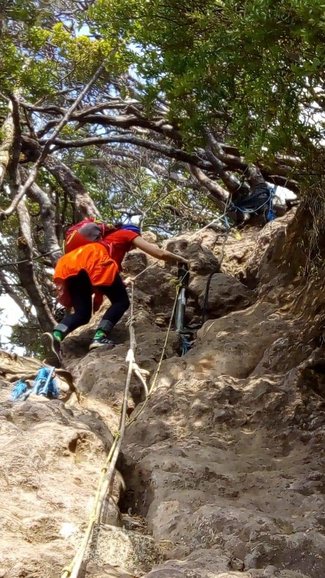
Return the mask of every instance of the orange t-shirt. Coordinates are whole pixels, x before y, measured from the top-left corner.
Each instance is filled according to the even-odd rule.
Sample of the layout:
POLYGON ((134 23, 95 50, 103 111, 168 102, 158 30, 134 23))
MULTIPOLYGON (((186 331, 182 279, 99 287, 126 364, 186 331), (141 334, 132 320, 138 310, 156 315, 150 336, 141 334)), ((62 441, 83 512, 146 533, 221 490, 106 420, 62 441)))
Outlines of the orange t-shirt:
POLYGON ((70 277, 77 275, 80 271, 84 270, 88 274, 90 281, 93 286, 108 285, 112 284, 118 272, 118 265, 110 256, 106 247, 100 243, 93 242, 75 249, 64 255, 58 261, 54 273, 54 282, 61 283, 70 277))
POLYGON ((105 245, 109 247, 110 256, 114 259, 118 266, 120 272, 122 268, 122 262, 127 252, 131 250, 132 246, 132 242, 136 237, 140 236, 139 233, 130 230, 124 229, 119 229, 109 234, 101 240, 105 245))
POLYGON ((133 239, 140 235, 137 232, 127 230, 118 230, 109 234, 100 242, 92 242, 77 248, 64 255, 58 260, 54 273, 54 281, 58 284, 62 284, 68 278, 76 275, 82 270, 86 271, 93 286, 110 285, 113 283, 117 273, 121 270, 121 265, 125 255, 131 248, 133 239))

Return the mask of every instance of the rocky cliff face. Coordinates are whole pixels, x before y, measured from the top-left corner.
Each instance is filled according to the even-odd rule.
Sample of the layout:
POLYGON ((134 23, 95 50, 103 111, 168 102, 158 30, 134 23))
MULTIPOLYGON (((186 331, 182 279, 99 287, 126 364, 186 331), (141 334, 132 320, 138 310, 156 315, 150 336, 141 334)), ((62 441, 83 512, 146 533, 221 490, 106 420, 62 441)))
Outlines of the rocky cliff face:
MULTIPOLYGON (((192 350, 180 358, 179 337, 172 330, 152 395, 143 407, 143 390, 137 379, 132 380, 129 413, 133 422, 128 426, 114 484, 115 503, 106 504, 101 523, 97 528, 81 576, 96 578, 148 577, 153 578, 321 578, 325 573, 324 500, 324 440, 325 354, 322 337, 323 279, 308 285, 298 274, 298 265, 283 267, 283 248, 288 220, 279 220, 260 231, 252 231, 240 240, 230 237, 225 247, 212 230, 170 241, 171 249, 177 244, 191 260, 191 280, 189 285, 187 323, 199 323, 204 303, 207 320, 198 331, 192 350), (224 248, 225 256, 220 274, 217 260, 224 248), (205 290, 210 277, 209 295, 205 290)), ((79 403, 73 396, 67 403, 36 398, 14 404, 8 400, 9 378, 14 373, 33 371, 36 362, 16 360, 3 353, 0 366, 3 377, 1 406, 2 524, 0 578, 57 578, 72 557, 87 522, 101 466, 117 427, 126 373, 125 357, 128 347, 128 330, 123 322, 115 331, 116 349, 86 353, 92 328, 80 329, 64 343, 64 360, 83 396, 79 403)), ((156 265, 137 278, 135 296, 136 361, 153 376, 156 371, 175 294, 174 271, 156 265)), ((127 258, 126 273, 135 276, 152 262, 136 251, 127 258)))

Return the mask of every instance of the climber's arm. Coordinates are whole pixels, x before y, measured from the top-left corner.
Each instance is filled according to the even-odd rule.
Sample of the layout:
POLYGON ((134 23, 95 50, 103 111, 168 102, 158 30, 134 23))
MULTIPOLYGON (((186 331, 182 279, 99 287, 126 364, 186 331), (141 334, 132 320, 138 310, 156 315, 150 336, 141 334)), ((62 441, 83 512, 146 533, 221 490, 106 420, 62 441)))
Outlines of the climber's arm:
POLYGON ((142 237, 138 236, 132 242, 134 246, 142 250, 153 257, 166 261, 188 263, 186 259, 179 255, 170 252, 144 240, 142 237))

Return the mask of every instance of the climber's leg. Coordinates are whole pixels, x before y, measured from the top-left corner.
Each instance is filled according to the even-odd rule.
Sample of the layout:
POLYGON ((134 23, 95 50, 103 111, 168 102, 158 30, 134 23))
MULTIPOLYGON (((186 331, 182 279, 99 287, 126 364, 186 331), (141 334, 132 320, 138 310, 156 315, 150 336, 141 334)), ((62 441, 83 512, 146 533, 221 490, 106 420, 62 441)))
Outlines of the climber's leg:
POLYGON ((43 341, 47 350, 47 354, 46 361, 51 365, 57 367, 61 366, 60 344, 68 333, 79 327, 88 323, 91 317, 92 307, 92 287, 88 276, 85 271, 81 271, 78 275, 68 278, 66 282, 67 289, 69 293, 74 311, 72 314, 65 315, 62 321, 54 328, 53 333, 43 333, 43 341))
POLYGON ((119 274, 117 275, 112 286, 103 286, 99 287, 100 291, 109 298, 111 305, 106 312, 100 322, 97 329, 93 340, 90 346, 90 350, 103 346, 112 347, 114 346, 113 341, 108 337, 112 329, 121 318, 130 305, 129 298, 124 284, 119 274))
POLYGON ((74 312, 65 316, 61 322, 55 327, 53 332, 58 340, 62 341, 66 335, 75 329, 83 325, 87 324, 90 320, 92 312, 92 295, 93 289, 89 277, 85 271, 80 271, 80 273, 67 279, 66 284, 71 300, 74 312))

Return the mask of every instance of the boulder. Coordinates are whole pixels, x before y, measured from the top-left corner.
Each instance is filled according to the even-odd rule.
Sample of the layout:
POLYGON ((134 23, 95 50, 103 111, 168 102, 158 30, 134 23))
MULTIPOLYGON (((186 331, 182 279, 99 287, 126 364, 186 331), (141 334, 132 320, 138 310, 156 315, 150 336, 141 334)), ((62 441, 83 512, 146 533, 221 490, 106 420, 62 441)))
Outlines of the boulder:
MULTIPOLYGON (((271 290, 254 294, 233 277, 245 269, 245 249, 236 239, 231 260, 224 260, 226 274, 215 273, 212 278, 209 315, 218 317, 205 322, 192 349, 180 358, 178 354, 178 336, 172 331, 166 340, 166 327, 175 293, 175 268, 154 266, 142 273, 143 267, 152 262, 136 252, 129 256, 130 276, 138 275, 134 295, 135 302, 136 362, 149 372, 148 383, 155 373, 150 396, 143 405, 143 391, 136 378, 132 378, 128 423, 113 487, 113 499, 105 502, 102 521, 97 527, 82 570, 88 578, 321 578, 325 573, 324 506, 324 350, 320 340, 324 302, 323 281, 304 284, 281 287, 276 266, 267 272, 267 240, 262 248, 264 263, 257 259, 253 277, 271 284, 271 290), (165 360, 157 365, 166 341, 165 360)), ((1 361, 0 420, 4 442, 0 445, 2 530, 0 578, 57 578, 75 553, 90 515, 99 472, 118 425, 126 371, 125 359, 128 349, 127 315, 114 331, 115 349, 88 352, 89 340, 103 310, 94 317, 88 328, 81 328, 64 342, 64 358, 82 393, 81 403, 67 407, 59 400, 33 399, 17 404, 8 401, 10 376, 35 370, 36 360, 20 361, 7 355, 1 361)), ((168 248, 186 253, 192 265, 189 291, 193 317, 202 305, 204 284, 209 274, 217 270, 217 258, 224 243, 213 233, 206 231, 167 241, 168 248)), ((277 247, 275 258, 278 263, 282 254, 277 247)))
POLYGON ((174 253, 178 253, 187 259, 189 262, 191 272, 195 274, 203 275, 219 271, 220 268, 218 259, 214 256, 213 252, 203 244, 201 240, 196 240, 196 238, 186 238, 186 236, 172 239, 165 243, 167 250, 168 250, 174 253))
MULTIPOLYGON (((2 575, 6 578, 22 578, 26 576, 56 578, 73 555, 81 534, 81 529, 88 520, 99 474, 107 451, 111 443, 111 436, 97 415, 90 412, 85 416, 82 409, 66 408, 62 402, 35 396, 24 402, 8 402, 10 388, 4 385, 1 391, 2 397, 0 419, 2 442, 0 446, 2 511, 2 537, 0 541, 2 575)), ((109 504, 106 511, 107 520, 117 524, 116 510, 109 504)), ((114 494, 117 500, 120 492, 120 479, 116 479, 114 486, 114 494)))
POLYGON ((189 294, 196 299, 197 305, 201 312, 204 310, 206 318, 216 318, 224 316, 230 312, 244 309, 251 305, 254 300, 254 293, 234 277, 221 273, 216 273, 211 276, 194 276, 191 280, 189 286, 189 294))

